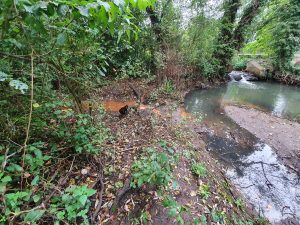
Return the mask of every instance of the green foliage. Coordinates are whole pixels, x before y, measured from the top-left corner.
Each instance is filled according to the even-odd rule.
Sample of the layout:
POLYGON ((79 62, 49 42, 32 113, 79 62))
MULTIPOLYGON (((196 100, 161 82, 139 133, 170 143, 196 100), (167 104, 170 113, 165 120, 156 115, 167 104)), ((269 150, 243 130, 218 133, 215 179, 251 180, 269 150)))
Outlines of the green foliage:
MULTIPOLYGON (((109 136, 108 130, 103 125, 99 119, 103 113, 101 110, 97 111, 98 117, 93 118, 89 115, 75 113, 74 106, 71 102, 57 100, 38 104, 39 103, 33 103, 33 116, 31 125, 32 135, 31 143, 27 144, 24 160, 24 166, 22 166, 22 148, 14 142, 8 142, 0 145, 1 154, 0 161, 4 171, 0 173, 0 190, 5 199, 5 207, 1 208, 3 221, 19 218, 23 221, 38 221, 46 215, 50 213, 59 220, 70 221, 74 221, 80 217, 88 224, 87 213, 91 203, 86 199, 96 191, 87 188, 74 186, 67 189, 59 195, 55 195, 51 200, 50 209, 46 210, 34 207, 39 205, 49 193, 55 184, 44 182, 44 177, 48 170, 45 163, 55 163, 58 153, 61 156, 71 154, 92 154, 99 153, 102 144, 109 136), (26 173, 27 188, 19 189, 19 182, 26 173), (61 149, 65 149, 62 154, 61 149), (6 157, 10 155, 14 157, 6 157)), ((9 117, 15 120, 14 126, 19 128, 14 131, 18 135, 14 135, 16 141, 23 136, 22 131, 23 121, 20 122, 14 118, 19 118, 17 113, 17 117, 9 117)), ((11 103, 7 102, 1 113, 7 117, 12 110, 11 103)), ((5 139, 9 133, 5 127, 0 137, 5 139)))
POLYGON ((239 198, 235 200, 235 202, 236 206, 242 209, 246 208, 245 207, 245 204, 241 198, 239 198))
POLYGON ((185 31, 183 35, 182 47, 182 51, 187 62, 192 65, 196 65, 199 69, 201 76, 207 77, 211 76, 215 72, 213 64, 213 60, 212 55, 215 47, 214 45, 219 29, 219 21, 213 18, 207 17, 203 11, 203 5, 196 5, 195 10, 200 11, 197 15, 191 22, 188 27, 185 31))
POLYGON ((206 200, 208 199, 211 194, 210 192, 210 188, 209 185, 203 184, 199 186, 199 193, 202 198, 206 200))
POLYGON ((35 112, 35 118, 32 125, 36 125, 35 131, 39 131, 43 125, 47 124, 48 128, 43 130, 45 136, 50 137, 57 141, 64 141, 63 145, 74 149, 75 152, 80 153, 98 153, 100 150, 99 146, 108 138, 108 131, 100 121, 102 117, 103 113, 103 109, 96 110, 98 116, 94 118, 87 114, 79 114, 74 112, 73 107, 74 107, 71 102, 59 101, 55 101, 51 102, 48 102, 37 108, 35 112), (38 115, 43 116, 38 119, 38 115))
POLYGON ((268 5, 268 10, 261 15, 262 17, 260 21, 261 22, 256 25, 255 29, 259 28, 254 41, 246 45, 244 49, 245 52, 258 53, 264 53, 268 55, 272 59, 276 69, 283 73, 290 73, 297 74, 300 72, 290 64, 294 55, 299 49, 300 45, 299 34, 300 36, 300 24, 299 20, 300 6, 298 0, 276 0, 274 1, 270 1, 268 5))
POLYGON ((132 166, 132 171, 133 181, 130 186, 134 188, 136 187, 140 187, 145 184, 153 185, 164 188, 170 183, 172 175, 171 176, 172 171, 171 164, 172 160, 166 153, 162 152, 157 152, 157 150, 152 148, 147 148, 145 153, 140 160, 136 161, 132 166))
POLYGON ((135 218, 132 220, 132 224, 135 225, 141 225, 149 223, 150 220, 151 222, 151 216, 149 212, 143 210, 138 217, 139 218, 135 218))
POLYGON ((56 224, 60 224, 58 221, 62 221, 66 220, 72 222, 76 222, 78 218, 83 218, 83 224, 89 224, 87 214, 88 216, 88 211, 91 204, 90 200, 88 198, 96 193, 96 191, 85 186, 69 186, 65 191, 60 198, 53 198, 51 201, 50 212, 56 216, 57 220, 56 224))
POLYGON ((169 209, 168 216, 171 217, 176 218, 176 221, 178 225, 183 225, 184 223, 184 221, 182 217, 181 218, 181 213, 185 212, 187 211, 186 207, 179 205, 172 197, 168 196, 166 196, 163 201, 162 203, 163 207, 167 208, 169 209))
POLYGON ((41 224, 46 217, 46 223, 89 224, 88 212, 91 204, 88 198, 96 192, 84 186, 71 186, 64 191, 64 187, 56 187, 57 176, 65 176, 65 165, 74 165, 70 160, 80 156, 83 160, 90 154, 101 153, 103 142, 109 138, 109 132, 102 122, 103 110, 93 108, 94 116, 78 112, 83 112, 81 101, 90 97, 91 90, 104 84, 103 77, 110 74, 117 76, 120 71, 131 70, 129 76, 145 75, 138 72, 149 70, 143 66, 143 61, 137 61, 138 55, 134 55, 135 50, 130 50, 138 36, 141 17, 137 18, 140 10, 144 10, 154 4, 155 0, 75 1, 39 1, 35 0, 19 1, 4 0, 0 2, 0 86, 1 90, 0 101, 0 122, 1 126, 0 135, 0 163, 2 167, 0 174, 0 197, 3 201, 0 205, 0 223, 24 223, 41 224), (29 110, 32 105, 32 114, 29 128, 29 110), (33 102, 31 102, 29 89, 33 91, 33 102), (43 202, 49 195, 53 195, 48 202, 43 202), (31 84, 31 76, 35 82, 32 88, 31 84), (53 170, 59 164, 58 171, 53 170))
POLYGON ((175 91, 175 87, 172 80, 166 80, 163 85, 163 91, 168 94, 170 94, 174 92, 175 91))
POLYGON ((193 163, 192 166, 191 171, 192 169, 193 174, 197 175, 197 176, 201 177, 205 176, 207 171, 206 172, 206 168, 205 165, 204 165, 200 163, 193 163))
POLYGON ((248 60, 248 59, 242 57, 236 56, 234 57, 233 58, 233 69, 235 70, 242 71, 240 70, 245 70, 247 66, 248 60))
POLYGON ((217 210, 216 210, 212 212, 211 215, 213 222, 224 224, 224 221, 226 217, 225 213, 221 211, 217 210))
POLYGON ((145 68, 144 62, 143 62, 139 59, 134 59, 130 58, 123 64, 122 64, 120 69, 119 76, 122 78, 135 78, 142 77, 146 78, 150 76, 150 71, 145 68))

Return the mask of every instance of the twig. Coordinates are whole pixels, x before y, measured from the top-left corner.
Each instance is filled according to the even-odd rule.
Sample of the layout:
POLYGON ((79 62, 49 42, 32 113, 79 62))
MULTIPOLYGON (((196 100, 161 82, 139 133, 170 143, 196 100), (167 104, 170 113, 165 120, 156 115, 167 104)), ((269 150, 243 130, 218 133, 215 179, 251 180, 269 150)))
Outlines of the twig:
POLYGON ((264 176, 266 180, 267 183, 268 181, 267 185, 269 188, 269 184, 271 186, 273 186, 273 185, 269 180, 266 175, 264 168, 264 165, 261 161, 261 164, 264 176))
MULTIPOLYGON (((27 141, 28 143, 30 129, 32 117, 33 106, 34 82, 34 55, 33 57, 34 51, 32 47, 31 58, 31 84, 30 101, 30 110, 29 114, 28 123, 26 131, 26 137, 24 143, 24 147, 22 159, 22 163, 23 173, 24 171, 25 158, 27 147, 27 141)), ((21 188, 22 190, 23 179, 23 175, 22 173, 21 184, 21 188)))
POLYGON ((34 211, 38 209, 45 209, 45 207, 43 203, 31 209, 18 212, 15 213, 11 212, 12 215, 13 213, 13 217, 11 218, 11 222, 12 221, 17 217, 25 213, 28 213, 34 211))
POLYGON ((3 172, 7 163, 7 161, 10 157, 14 156, 17 152, 11 153, 13 154, 8 155, 9 149, 10 148, 7 148, 5 153, 4 156, 4 160, 2 164, 2 168, 3 172))
POLYGON ((271 166, 279 168, 278 167, 280 166, 277 164, 272 164, 266 163, 262 161, 253 162, 255 161, 247 163, 241 163, 241 166, 249 166, 255 164, 259 164, 271 166))

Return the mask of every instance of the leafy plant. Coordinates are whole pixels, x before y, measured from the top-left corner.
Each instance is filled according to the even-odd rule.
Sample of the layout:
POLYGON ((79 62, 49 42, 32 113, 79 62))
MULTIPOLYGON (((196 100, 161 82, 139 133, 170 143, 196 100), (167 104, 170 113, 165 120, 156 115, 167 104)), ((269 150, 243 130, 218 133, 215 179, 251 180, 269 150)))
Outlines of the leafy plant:
POLYGON ((179 205, 172 197, 168 196, 166 196, 161 204, 165 207, 169 209, 168 216, 176 218, 177 224, 182 225, 184 224, 184 221, 182 217, 181 218, 181 213, 185 212, 187 211, 186 207, 182 206, 179 205))
POLYGON ((164 187, 168 185, 171 180, 172 174, 171 176, 172 171, 171 164, 171 158, 165 153, 161 152, 157 152, 157 150, 152 148, 147 148, 145 153, 140 159, 133 163, 132 168, 132 172, 133 180, 130 186, 134 188, 136 187, 140 187, 145 184, 154 185, 158 187, 164 187))
POLYGON ((193 174, 197 175, 197 176, 201 177, 205 176, 207 171, 205 165, 200 163, 193 163, 192 166, 191 171, 192 169, 193 174))
POLYGON ((170 94, 174 92, 175 91, 175 87, 172 80, 166 80, 163 86, 164 93, 165 92, 168 94, 170 94))
POLYGON ((88 198, 96 193, 96 191, 85 186, 69 186, 65 191, 60 198, 51 198, 50 212, 56 216, 57 220, 54 224, 59 224, 59 221, 63 221, 66 219, 67 221, 74 222, 79 218, 83 219, 83 224, 89 224, 88 218, 88 214, 89 208, 91 204, 90 200, 88 198))
POLYGON ((207 199, 208 199, 211 194, 210 192, 210 188, 209 185, 203 184, 199 186, 199 192, 200 196, 206 200, 207 199))
POLYGON ((235 56, 233 59, 233 69, 236 70, 244 70, 246 69, 248 60, 246 58, 238 57, 240 56, 235 56))
POLYGON ((245 208, 245 205, 242 199, 240 198, 236 199, 235 202, 236 206, 242 209, 245 208))
POLYGON ((135 225, 140 225, 147 224, 150 220, 151 222, 151 216, 149 212, 142 210, 142 211, 138 217, 133 219, 132 222, 135 225))

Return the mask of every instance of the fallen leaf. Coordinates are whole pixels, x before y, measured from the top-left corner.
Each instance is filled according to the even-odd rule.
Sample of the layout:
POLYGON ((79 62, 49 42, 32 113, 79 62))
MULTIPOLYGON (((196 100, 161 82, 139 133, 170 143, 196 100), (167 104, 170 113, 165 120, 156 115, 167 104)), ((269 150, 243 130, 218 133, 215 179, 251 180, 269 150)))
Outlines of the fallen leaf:
POLYGON ((191 197, 195 197, 197 194, 197 192, 195 191, 191 191, 190 195, 191 197))

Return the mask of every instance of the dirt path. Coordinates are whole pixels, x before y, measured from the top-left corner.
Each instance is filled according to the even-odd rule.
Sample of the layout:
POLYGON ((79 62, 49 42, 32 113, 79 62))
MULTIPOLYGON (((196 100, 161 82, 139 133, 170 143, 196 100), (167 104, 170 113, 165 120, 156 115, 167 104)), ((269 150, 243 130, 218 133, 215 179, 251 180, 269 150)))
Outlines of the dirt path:
POLYGON ((294 122, 273 116, 255 109, 243 108, 235 106, 225 106, 225 111, 227 115, 242 127, 246 129, 267 144, 273 147, 278 155, 289 168, 299 173, 300 171, 300 123, 294 122))

